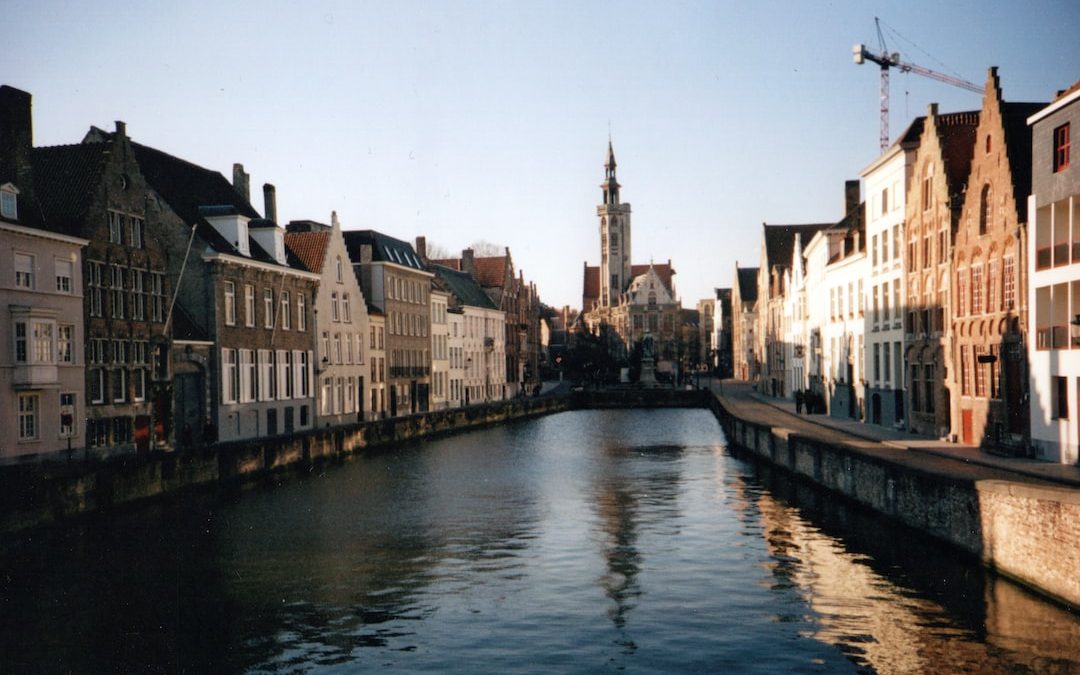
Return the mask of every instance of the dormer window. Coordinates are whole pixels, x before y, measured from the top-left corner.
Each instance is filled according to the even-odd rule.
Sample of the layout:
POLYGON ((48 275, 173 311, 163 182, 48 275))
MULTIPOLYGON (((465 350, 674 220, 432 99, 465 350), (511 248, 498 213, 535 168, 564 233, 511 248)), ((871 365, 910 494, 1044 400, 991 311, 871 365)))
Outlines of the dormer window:
POLYGON ((17 199, 18 189, 10 183, 0 186, 0 216, 12 220, 17 220, 17 199))

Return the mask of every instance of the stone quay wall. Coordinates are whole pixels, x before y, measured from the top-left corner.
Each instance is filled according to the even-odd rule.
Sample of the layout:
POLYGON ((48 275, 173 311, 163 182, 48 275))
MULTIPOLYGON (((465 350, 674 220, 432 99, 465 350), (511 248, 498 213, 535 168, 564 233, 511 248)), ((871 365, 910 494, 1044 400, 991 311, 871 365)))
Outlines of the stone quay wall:
POLYGON ((846 443, 827 442, 777 426, 740 419, 726 409, 719 399, 712 398, 711 405, 732 444, 769 463, 844 496, 904 524, 931 535, 976 558, 995 571, 1072 608, 1080 608, 1080 490, 1028 480, 1003 480, 993 477, 999 473, 964 470, 951 472, 942 465, 912 460, 912 451, 854 439, 846 443))

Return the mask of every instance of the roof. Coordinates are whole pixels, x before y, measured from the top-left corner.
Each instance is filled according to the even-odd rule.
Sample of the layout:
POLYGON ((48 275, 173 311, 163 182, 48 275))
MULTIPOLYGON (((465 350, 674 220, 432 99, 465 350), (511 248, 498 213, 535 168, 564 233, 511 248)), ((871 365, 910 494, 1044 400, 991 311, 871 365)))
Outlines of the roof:
POLYGON ((804 246, 818 231, 834 225, 833 223, 819 223, 817 224, 778 225, 763 224, 764 231, 766 263, 767 267, 785 267, 790 266, 794 247, 795 235, 800 235, 804 246))
POLYGON ((183 340, 208 342, 213 341, 211 337, 206 331, 201 328, 180 303, 176 303, 173 307, 171 319, 171 332, 173 340, 183 340))
POLYGON ((39 206, 42 219, 49 227, 59 232, 75 235, 80 233, 82 222, 101 182, 108 155, 108 147, 103 144, 77 144, 34 148, 31 152, 34 194, 39 206))
POLYGON ((676 272, 669 261, 668 263, 654 264, 641 264, 631 265, 631 278, 636 277, 647 272, 650 267, 654 269, 669 291, 674 297, 672 278, 676 272))
POLYGON ((473 274, 480 285, 485 288, 504 287, 508 276, 507 269, 510 264, 509 255, 489 257, 476 257, 473 261, 473 274))
MULTIPOLYGON (((600 284, 599 267, 586 265, 584 269, 583 286, 583 310, 588 310, 591 303, 600 297, 600 284)), ((676 274, 670 262, 658 264, 637 264, 631 266, 631 280, 647 272, 651 266, 656 272, 670 293, 674 296, 672 277, 676 274)))
POLYGON ((744 302, 756 302, 757 298, 757 278, 759 271, 758 267, 750 268, 737 268, 737 281, 740 299, 744 302))
POLYGON ((1002 122, 1004 127, 1006 150, 1012 175, 1014 198, 1020 222, 1027 222, 1027 197, 1030 192, 1032 176, 1032 131, 1027 122, 1027 118, 1046 107, 1048 103, 1014 102, 1002 102, 1002 122))
POLYGON ((373 230, 354 230, 343 232, 346 247, 353 262, 360 262, 360 247, 364 245, 371 246, 371 261, 391 263, 418 270, 425 271, 425 267, 416 254, 411 244, 373 230))
POLYGON ((307 271, 321 274, 330 237, 330 232, 286 232, 284 236, 285 246, 300 262, 307 271))
POLYGON ((461 305, 478 307, 486 309, 498 309, 489 296, 484 291, 472 275, 437 264, 432 264, 428 267, 442 283, 445 288, 461 305))
POLYGON ((592 302, 599 298, 600 293, 599 266, 584 266, 583 288, 583 311, 588 311, 592 302))
POLYGON ((954 195, 961 193, 965 188, 970 172, 970 168, 980 114, 978 111, 961 112, 936 115, 934 122, 942 152, 942 160, 944 164, 948 193, 954 195))

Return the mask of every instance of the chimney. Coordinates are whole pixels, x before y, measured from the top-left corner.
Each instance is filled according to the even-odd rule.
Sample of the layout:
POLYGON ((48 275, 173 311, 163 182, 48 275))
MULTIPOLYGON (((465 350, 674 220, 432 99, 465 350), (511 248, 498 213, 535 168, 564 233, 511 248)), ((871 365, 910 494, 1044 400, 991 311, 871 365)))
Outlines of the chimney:
POLYGON ((263 187, 264 199, 264 217, 269 221, 277 222, 276 200, 276 191, 275 186, 269 183, 265 183, 263 187))
POLYGON ((845 201, 845 205, 844 216, 850 215, 857 209, 860 201, 860 184, 859 180, 846 180, 844 191, 845 201))
POLYGON ((360 263, 363 264, 371 263, 373 255, 372 246, 371 244, 361 244, 360 249, 360 263))
POLYGON ((14 179, 22 195, 21 199, 28 199, 32 190, 31 169, 32 129, 31 94, 9 86, 0 86, 0 179, 7 180, 14 179))
POLYGON ((415 248, 417 255, 422 262, 427 262, 426 239, 424 236, 417 236, 415 240, 415 248))
POLYGON ((244 171, 244 167, 242 163, 233 163, 233 178, 232 183, 235 191, 246 201, 250 202, 250 175, 244 171))
POLYGON ((340 229, 340 225, 336 211, 337 210, 333 210, 331 214, 331 229, 340 229))
POLYGON ((461 271, 465 272, 472 275, 474 270, 474 253, 473 249, 469 248, 462 251, 461 266, 461 271))

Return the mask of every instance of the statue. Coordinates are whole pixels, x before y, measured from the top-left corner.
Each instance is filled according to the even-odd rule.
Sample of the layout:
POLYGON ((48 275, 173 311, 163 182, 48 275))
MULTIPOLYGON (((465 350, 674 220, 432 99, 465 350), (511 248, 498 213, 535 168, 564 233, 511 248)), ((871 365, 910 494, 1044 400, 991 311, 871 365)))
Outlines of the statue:
POLYGON ((653 338, 651 333, 646 333, 642 341, 642 359, 649 359, 653 358, 653 338))

